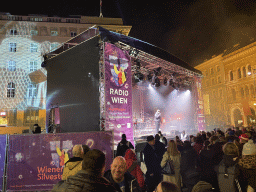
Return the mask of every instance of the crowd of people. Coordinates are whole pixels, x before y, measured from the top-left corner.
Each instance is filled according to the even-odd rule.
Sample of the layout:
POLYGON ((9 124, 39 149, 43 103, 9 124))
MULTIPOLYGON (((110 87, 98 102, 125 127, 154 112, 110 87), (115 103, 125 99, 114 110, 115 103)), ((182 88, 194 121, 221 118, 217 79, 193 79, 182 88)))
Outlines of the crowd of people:
POLYGON ((73 147, 73 156, 65 165, 63 172, 62 181, 56 184, 52 190, 53 192, 62 191, 103 191, 134 192, 185 192, 208 192, 212 191, 229 192, 253 192, 256 188, 256 147, 255 143, 256 135, 254 128, 230 128, 225 131, 217 130, 210 132, 201 131, 196 136, 188 135, 184 132, 179 136, 167 142, 166 138, 160 132, 154 136, 152 135, 147 137, 147 143, 143 151, 144 157, 144 161, 140 164, 137 159, 134 147, 130 142, 126 140, 126 136, 122 134, 122 139, 118 145, 116 155, 110 167, 110 170, 105 170, 105 154, 99 150, 95 149, 89 149, 88 146, 77 145, 73 147), (163 169, 169 163, 174 171, 172 174, 164 174, 163 169), (145 163, 145 168, 141 167, 145 163))

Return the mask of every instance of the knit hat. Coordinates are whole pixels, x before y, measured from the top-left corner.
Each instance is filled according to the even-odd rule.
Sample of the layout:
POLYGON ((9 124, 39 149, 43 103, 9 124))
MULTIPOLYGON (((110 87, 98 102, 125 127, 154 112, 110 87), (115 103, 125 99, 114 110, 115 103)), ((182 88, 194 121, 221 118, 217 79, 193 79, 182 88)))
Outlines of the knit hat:
POLYGON ((244 134, 243 133, 240 137, 239 135, 239 139, 246 140, 248 141, 249 139, 248 135, 244 134))
POLYGON ((243 145, 242 155, 255 155, 256 153, 256 146, 253 142, 253 140, 249 140, 248 142, 243 145))
POLYGON ((211 184, 204 181, 200 181, 193 187, 192 192, 202 192, 206 190, 211 190, 212 189, 212 185, 211 184))

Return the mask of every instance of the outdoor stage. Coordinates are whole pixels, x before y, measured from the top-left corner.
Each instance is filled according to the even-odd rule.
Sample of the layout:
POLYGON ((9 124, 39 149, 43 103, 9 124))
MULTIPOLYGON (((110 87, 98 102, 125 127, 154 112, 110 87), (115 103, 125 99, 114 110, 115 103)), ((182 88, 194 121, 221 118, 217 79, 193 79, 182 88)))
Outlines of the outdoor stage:
POLYGON ((193 68, 183 61, 167 52, 155 46, 137 39, 117 33, 109 31, 99 26, 95 26, 87 30, 63 44, 63 46, 53 52, 48 54, 49 57, 43 65, 47 70, 47 117, 49 114, 50 104, 58 104, 60 111, 60 126, 63 131, 68 132, 73 132, 96 131, 102 130, 113 131, 115 147, 121 139, 121 135, 125 133, 127 137, 132 143, 144 136, 156 134, 156 127, 154 119, 155 112, 159 109, 161 112, 161 121, 160 130, 169 136, 173 135, 178 131, 180 132, 184 130, 188 133, 192 134, 205 129, 203 110, 203 100, 201 92, 201 80, 202 76, 201 72, 193 68))

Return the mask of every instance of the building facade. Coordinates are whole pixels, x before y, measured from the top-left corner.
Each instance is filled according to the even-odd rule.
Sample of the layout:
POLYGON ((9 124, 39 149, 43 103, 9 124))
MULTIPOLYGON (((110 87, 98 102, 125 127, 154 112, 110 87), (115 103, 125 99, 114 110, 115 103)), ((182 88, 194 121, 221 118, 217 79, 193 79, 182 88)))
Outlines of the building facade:
POLYGON ((213 56, 213 58, 195 67, 195 68, 203 72, 202 88, 206 120, 207 126, 209 129, 221 127, 236 126, 244 126, 244 127, 256 125, 255 118, 256 103, 255 90, 256 66, 256 42, 252 42, 244 46, 237 44, 217 56, 213 56))
POLYGON ((46 79, 47 73, 41 66, 44 54, 54 50, 73 37, 95 25, 99 25, 109 30, 128 35, 132 26, 124 26, 121 18, 88 17, 86 16, 74 16, 69 18, 53 17, 49 17, 42 15, 34 15, 22 16, 12 15, 8 13, 2 13, 0 16, 0 96, 0 126, 7 126, 0 133, 21 133, 22 129, 26 129, 34 124, 38 124, 45 129, 46 113, 46 91, 47 84, 46 79))

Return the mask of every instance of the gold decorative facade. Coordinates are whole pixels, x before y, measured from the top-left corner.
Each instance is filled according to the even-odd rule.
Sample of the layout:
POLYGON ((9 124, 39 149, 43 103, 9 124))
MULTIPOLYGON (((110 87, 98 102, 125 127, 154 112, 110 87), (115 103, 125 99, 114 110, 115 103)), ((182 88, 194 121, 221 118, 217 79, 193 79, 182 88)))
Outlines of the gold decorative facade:
POLYGON ((240 44, 237 44, 223 53, 217 56, 213 56, 212 59, 208 60, 197 66, 195 68, 203 72, 202 89, 204 100, 206 123, 209 130, 213 128, 223 128, 231 126, 244 126, 244 127, 256 125, 255 119, 256 103, 255 91, 256 71, 256 42, 248 44, 242 47, 240 44))

